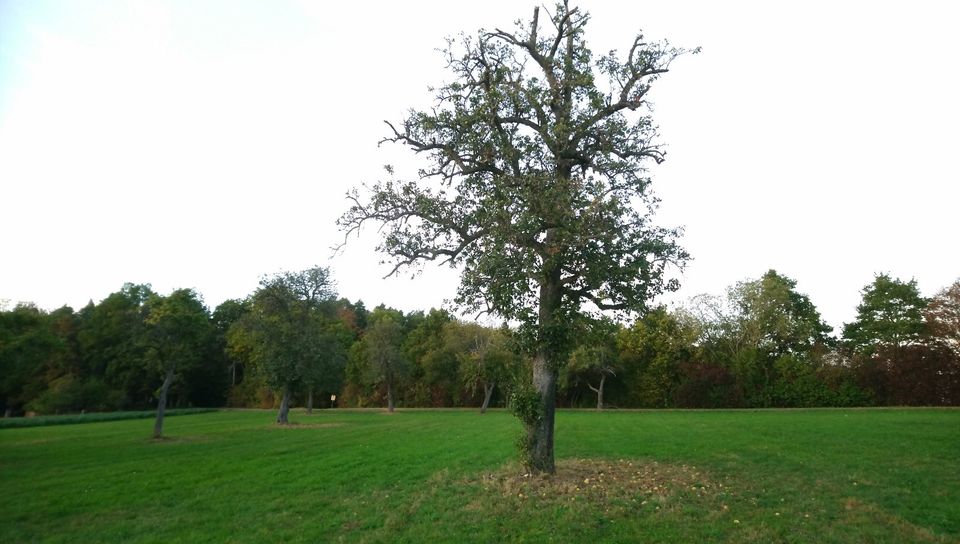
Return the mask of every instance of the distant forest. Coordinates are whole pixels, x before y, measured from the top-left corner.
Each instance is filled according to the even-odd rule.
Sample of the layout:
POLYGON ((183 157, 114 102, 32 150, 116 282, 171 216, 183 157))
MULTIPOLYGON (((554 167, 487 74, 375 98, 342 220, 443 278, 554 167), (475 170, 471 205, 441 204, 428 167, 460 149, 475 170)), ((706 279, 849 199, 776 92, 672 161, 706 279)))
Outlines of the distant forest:
MULTIPOLYGON (((257 291, 244 299, 227 300, 210 312, 197 292, 184 288, 162 296, 146 285, 127 284, 98 303, 75 310, 67 306, 48 312, 26 303, 0 310, 0 409, 7 416, 155 408, 164 376, 171 376, 168 404, 173 407, 308 407, 481 407, 506 405, 517 377, 529 375, 530 356, 517 350, 516 330, 507 325, 486 327, 436 309, 406 313, 380 305, 373 309, 336 296, 327 268, 266 276, 257 291)), ((826 325, 808 296, 796 291, 796 282, 772 270, 758 278, 737 283, 722 296, 702 295, 677 308, 655 307, 628 323, 608 317, 582 319, 560 372, 558 406, 588 408, 731 408, 919 405, 960 405, 960 279, 930 299, 922 297, 914 281, 907 282, 881 274, 864 287, 856 319, 836 332, 826 325)))

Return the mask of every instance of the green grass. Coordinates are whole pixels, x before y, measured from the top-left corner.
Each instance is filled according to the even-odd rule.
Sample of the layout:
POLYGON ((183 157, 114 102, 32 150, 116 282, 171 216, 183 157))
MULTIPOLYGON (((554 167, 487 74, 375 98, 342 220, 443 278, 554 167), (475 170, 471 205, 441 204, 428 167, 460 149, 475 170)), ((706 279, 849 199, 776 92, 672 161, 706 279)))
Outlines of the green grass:
MULTIPOLYGON (((72 414, 28 417, 0 418, 0 429, 74 424, 113 421, 129 419, 148 419, 156 417, 156 410, 142 411, 95 412, 80 414, 72 414)), ((183 409, 170 409, 165 412, 165 417, 211 412, 217 410, 212 408, 185 408, 183 409)))
POLYGON ((608 479, 600 491, 568 478, 564 488, 509 477, 519 423, 504 411, 480 415, 471 411, 402 411, 392 416, 370 411, 328 411, 292 415, 293 428, 275 428, 271 411, 233 411, 181 416, 166 422, 167 440, 150 441, 151 423, 139 420, 0 430, 0 542, 311 542, 334 541, 403 542, 869 542, 960 542, 960 410, 868 410, 560 412, 557 421, 557 454, 567 468, 578 459, 604 460, 608 465, 658 471, 660 488, 652 491, 650 481, 623 485, 608 479))

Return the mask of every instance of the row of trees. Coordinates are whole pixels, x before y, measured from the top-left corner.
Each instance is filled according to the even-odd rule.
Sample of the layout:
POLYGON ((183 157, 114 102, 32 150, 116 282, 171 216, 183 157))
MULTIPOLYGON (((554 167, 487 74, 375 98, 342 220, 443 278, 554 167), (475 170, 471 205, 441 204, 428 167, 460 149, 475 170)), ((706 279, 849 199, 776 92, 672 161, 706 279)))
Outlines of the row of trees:
MULTIPOLYGON (((904 282, 882 274, 864 288, 856 319, 845 326, 837 338, 807 296, 796 291, 796 282, 771 270, 760 278, 735 284, 724 296, 700 295, 684 306, 669 312, 662 308, 649 312, 630 326, 605 334, 606 340, 577 348, 564 372, 576 384, 578 376, 587 376, 571 391, 568 401, 577 404, 576 394, 603 385, 602 375, 616 375, 609 398, 622 406, 669 407, 786 407, 888 405, 960 405, 960 281, 928 300, 921 296, 914 281, 904 282), (604 356, 590 355, 598 349, 605 350, 604 356)), ((612 330, 608 323, 600 329, 612 330)))
MULTIPOLYGON (((183 288, 163 297, 144 285, 128 284, 96 305, 92 303, 77 312, 67 307, 47 313, 25 303, 0 313, 0 406, 9 415, 23 412, 52 413, 156 408, 166 406, 240 406, 279 407, 278 421, 286 423, 289 407, 296 402, 312 410, 317 398, 327 407, 333 394, 339 406, 475 406, 504 405, 530 370, 531 360, 517 351, 518 329, 459 321, 444 310, 405 313, 380 306, 369 312, 362 303, 336 298, 327 268, 312 269, 266 277, 254 294, 242 300, 227 300, 210 313, 197 293, 183 288)), ((857 317, 835 338, 808 297, 796 290, 796 282, 771 270, 760 278, 735 284, 724 296, 703 295, 676 309, 656 308, 628 325, 606 319, 578 321, 577 343, 559 374, 559 405, 583 407, 769 407, 960 404, 960 281, 928 300, 921 296, 915 284, 880 275, 864 289, 857 317)))
POLYGON ((165 296, 154 293, 148 285, 127 284, 97 304, 90 303, 78 312, 67 306, 48 313, 28 304, 21 304, 0 313, 0 406, 7 415, 28 411, 51 413, 151 408, 157 406, 158 394, 171 395, 176 405, 214 406, 222 404, 229 384, 223 369, 227 363, 222 330, 218 330, 216 316, 211 316, 198 294, 188 289, 177 290, 165 296))

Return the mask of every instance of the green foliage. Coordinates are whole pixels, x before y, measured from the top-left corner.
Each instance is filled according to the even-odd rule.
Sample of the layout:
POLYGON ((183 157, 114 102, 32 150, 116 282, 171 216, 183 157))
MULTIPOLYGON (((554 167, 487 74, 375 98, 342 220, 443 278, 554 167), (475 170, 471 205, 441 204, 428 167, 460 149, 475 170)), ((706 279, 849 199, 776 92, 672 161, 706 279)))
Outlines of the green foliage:
POLYGON ((509 348, 509 329, 493 329, 481 326, 475 323, 462 323, 456 322, 449 325, 446 332, 448 345, 458 355, 460 380, 469 391, 498 387, 507 388, 519 363, 518 357, 509 348))
POLYGON ((796 291, 796 281, 770 270, 759 279, 740 282, 728 290, 726 299, 701 297, 695 301, 695 307, 687 310, 684 317, 698 333, 696 356, 700 363, 687 366, 688 378, 700 384, 695 387, 687 387, 683 394, 687 398, 705 398, 702 393, 693 394, 697 387, 716 388, 709 396, 713 400, 726 399, 730 402, 742 402, 751 407, 771 407, 781 403, 805 405, 828 398, 826 394, 807 392, 793 399, 794 392, 787 393, 782 390, 792 382, 798 387, 812 387, 809 379, 801 379, 800 375, 812 378, 821 359, 834 342, 827 334, 832 330, 822 320, 820 314, 807 296, 796 291), (727 388, 730 375, 736 380, 737 392, 731 393, 727 388), (798 364, 808 366, 801 371, 796 368, 798 364))
POLYGON ((124 396, 122 392, 112 389, 100 379, 95 377, 84 379, 78 378, 70 373, 49 382, 46 390, 26 405, 27 411, 43 414, 77 413, 82 411, 101 412, 119 410, 123 404, 124 396))
POLYGON ((83 368, 80 374, 103 376, 106 383, 112 388, 123 391, 125 395, 124 408, 151 406, 155 399, 154 393, 157 386, 154 373, 145 371, 144 317, 145 313, 144 304, 154 294, 150 286, 127 283, 117 292, 111 294, 97 305, 90 304, 80 312, 80 327, 77 335, 83 368))
POLYGON ((410 371, 409 360, 402 351, 403 335, 401 321, 397 317, 396 312, 378 308, 370 315, 370 325, 363 338, 363 352, 366 357, 366 368, 367 372, 364 378, 367 383, 378 385, 382 384, 386 388, 389 406, 392 409, 400 386, 407 377, 410 371))
POLYGON ((627 405, 645 407, 669 407, 674 405, 677 390, 682 380, 681 364, 691 360, 696 334, 695 329, 662 306, 647 313, 630 327, 619 331, 616 341, 624 381, 634 385, 625 398, 627 405))
POLYGON ((532 430, 538 426, 544 416, 543 402, 539 393, 526 379, 520 379, 513 383, 508 396, 508 410, 522 422, 524 430, 516 439, 515 443, 518 451, 521 464, 526 467, 536 466, 536 462, 533 456, 536 444, 532 430))
MULTIPOLYGON (((427 159, 415 180, 390 179, 373 185, 369 195, 350 194, 353 204, 338 222, 348 236, 368 222, 380 223, 383 235, 378 249, 388 255, 396 270, 436 260, 463 267, 456 302, 465 309, 486 312, 520 323, 517 337, 528 354, 536 355, 546 390, 553 391, 559 368, 574 345, 573 327, 582 313, 597 310, 642 311, 653 296, 679 287, 665 276, 670 266, 682 266, 689 256, 676 243, 680 230, 655 227, 651 218, 657 203, 650 190, 646 164, 663 160, 646 95, 653 83, 683 51, 636 36, 625 56, 612 52, 596 59, 584 40, 588 14, 563 3, 541 24, 538 7, 529 25, 518 23, 515 31, 480 31, 475 39, 465 38, 443 51, 452 77, 436 90, 436 105, 427 111, 414 111, 384 140, 404 144, 427 159)), ((552 410, 553 399, 541 398, 544 408, 552 410)), ((552 466, 552 447, 542 449, 551 459, 542 466, 552 466)))
POLYGON ((278 389, 306 384, 319 390, 334 391, 339 389, 351 334, 336 317, 332 303, 334 295, 328 269, 314 268, 299 272, 287 272, 264 278, 249 302, 250 310, 233 322, 227 333, 228 350, 233 358, 248 361, 255 371, 260 373, 271 387, 278 389))
MULTIPOLYGON (((178 377, 185 374, 204 375, 197 371, 209 353, 209 348, 213 342, 215 332, 207 309, 198 295, 191 289, 178 289, 166 296, 151 294, 144 304, 145 317, 141 341, 144 349, 144 361, 148 366, 144 370, 151 370, 155 380, 155 388, 163 380, 162 376, 168 371, 173 370, 178 377)), ((178 389, 185 389, 196 385, 196 380, 180 383, 178 389)))
POLYGON ((868 285, 862 290, 862 301, 857 310, 857 318, 851 323, 844 325, 843 338, 848 349, 855 354, 869 356, 885 346, 903 346, 920 340, 925 331, 923 312, 928 302, 920 294, 915 280, 904 282, 881 273, 868 285))
POLYGON ((730 293, 731 302, 739 309, 738 326, 745 341, 751 346, 755 346, 765 359, 774 360, 787 354, 805 354, 816 348, 830 343, 829 334, 833 329, 823 322, 819 313, 807 296, 796 291, 796 281, 779 274, 774 270, 770 270, 757 280, 738 283, 730 293))
POLYGON ((0 410, 19 410, 46 387, 44 374, 50 371, 65 347, 61 338, 56 335, 51 324, 50 316, 33 306, 20 304, 8 312, 0 312, 0 410))

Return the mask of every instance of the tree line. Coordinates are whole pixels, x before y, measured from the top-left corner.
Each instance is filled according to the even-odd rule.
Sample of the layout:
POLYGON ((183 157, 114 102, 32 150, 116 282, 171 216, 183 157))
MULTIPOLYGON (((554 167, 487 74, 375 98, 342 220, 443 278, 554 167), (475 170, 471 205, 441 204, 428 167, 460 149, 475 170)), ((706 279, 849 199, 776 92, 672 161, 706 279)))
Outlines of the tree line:
MULTIPOLYGON (((254 293, 243 299, 227 300, 210 312, 197 292, 183 288, 162 296, 146 285, 125 284, 120 290, 75 312, 70 306, 47 312, 25 303, 0 311, 0 407, 6 415, 66 413, 175 407, 218 406, 278 408, 278 422, 286 422, 289 407, 469 407, 508 406, 532 366, 532 359, 519 348, 519 327, 491 327, 460 320, 446 310, 404 312, 381 305, 369 311, 364 304, 337 297, 326 267, 266 276, 254 293)), ((722 295, 701 295, 676 308, 655 307, 632 322, 582 318, 576 324, 575 345, 559 371, 558 405, 571 407, 698 408, 921 405, 960 405, 960 280, 928 300, 920 294, 915 281, 902 281, 881 273, 864 288, 856 318, 835 335, 795 281, 772 270, 757 279, 739 282, 722 295)))

